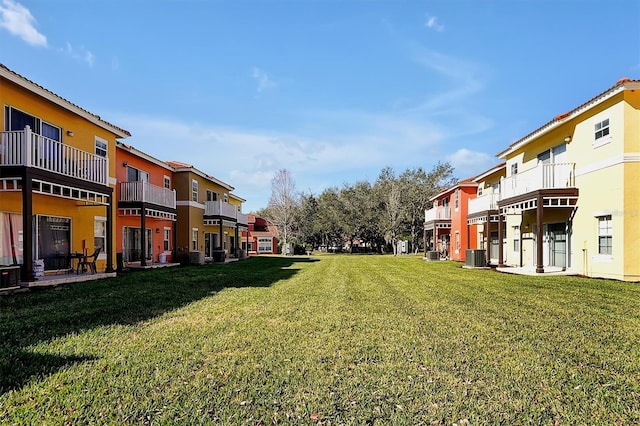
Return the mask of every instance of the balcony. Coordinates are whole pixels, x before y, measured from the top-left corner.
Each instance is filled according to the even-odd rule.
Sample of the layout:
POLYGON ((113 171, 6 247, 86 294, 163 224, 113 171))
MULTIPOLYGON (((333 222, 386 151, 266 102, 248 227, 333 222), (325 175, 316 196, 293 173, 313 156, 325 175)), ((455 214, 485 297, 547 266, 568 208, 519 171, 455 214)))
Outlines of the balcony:
POLYGON ((496 192, 496 193, 491 192, 475 198, 468 200, 468 215, 471 215, 477 213, 489 211, 499 209, 497 204, 500 199, 500 193, 496 192))
POLYGON ((237 215, 237 223, 243 225, 248 225, 248 216, 249 215, 238 212, 237 215))
POLYGON ((451 220, 451 211, 450 207, 446 206, 437 206, 425 211, 425 222, 437 220, 451 220))
POLYGON ((536 167, 505 178, 501 183, 501 200, 505 200, 509 198, 521 195, 538 190, 559 189, 575 188, 575 163, 539 163, 536 167))
POLYGON ((120 201, 125 202, 144 202, 174 209, 176 208, 176 191, 154 185, 147 182, 139 181, 132 182, 122 182, 120 189, 120 201))
POLYGON ((6 131, 0 132, 0 166, 21 166, 32 167, 52 172, 58 174, 98 184, 107 185, 108 179, 108 159, 33 133, 28 127, 21 131, 6 131))
POLYGON ((239 224, 248 225, 248 219, 247 215, 242 213, 238 212, 238 206, 221 201, 206 201, 205 204, 205 216, 218 216, 233 219, 239 224))

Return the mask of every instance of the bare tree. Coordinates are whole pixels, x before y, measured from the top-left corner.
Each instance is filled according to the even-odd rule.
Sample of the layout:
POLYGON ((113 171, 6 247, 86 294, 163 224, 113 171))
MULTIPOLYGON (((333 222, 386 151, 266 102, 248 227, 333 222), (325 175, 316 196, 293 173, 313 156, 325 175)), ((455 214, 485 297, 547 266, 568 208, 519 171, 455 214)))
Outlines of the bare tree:
POLYGON ((273 221, 276 225, 283 238, 283 253, 288 255, 288 237, 291 233, 295 216, 295 210, 298 204, 297 199, 298 197, 295 191, 295 183, 290 172, 286 169, 280 169, 271 180, 272 192, 267 209, 267 217, 273 221))

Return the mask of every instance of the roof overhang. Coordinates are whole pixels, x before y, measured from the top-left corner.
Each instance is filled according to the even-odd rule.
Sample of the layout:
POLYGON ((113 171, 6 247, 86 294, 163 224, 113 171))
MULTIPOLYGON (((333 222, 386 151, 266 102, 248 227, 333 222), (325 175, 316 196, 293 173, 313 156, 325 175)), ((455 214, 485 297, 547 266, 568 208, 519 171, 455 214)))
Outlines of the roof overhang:
POLYGON ((546 134, 572 119, 590 109, 598 105, 627 90, 636 90, 640 89, 640 80, 621 79, 615 85, 591 99, 570 111, 558 116, 527 135, 511 144, 508 148, 498 153, 496 157, 504 159, 508 156, 542 135, 546 134))
POLYGON ((125 138, 131 136, 130 132, 112 124, 100 118, 100 116, 93 114, 86 110, 28 79, 11 70, 4 65, 0 63, 0 77, 5 79, 43 98, 67 110, 112 133, 119 138, 125 138))

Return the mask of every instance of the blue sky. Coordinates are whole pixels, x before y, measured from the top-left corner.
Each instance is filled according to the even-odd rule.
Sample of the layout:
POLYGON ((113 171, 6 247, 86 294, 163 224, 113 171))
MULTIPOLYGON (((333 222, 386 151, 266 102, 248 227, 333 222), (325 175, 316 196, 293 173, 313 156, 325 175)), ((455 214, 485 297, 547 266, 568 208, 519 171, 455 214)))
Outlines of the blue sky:
POLYGON ((640 78, 640 3, 636 0, 445 0, 441 1, 393 0, 227 0, 223 1, 167 0, 0 0, 0 63, 133 134, 124 141, 160 159, 184 161, 235 186, 235 193, 246 199, 244 212, 266 207, 271 192, 270 181, 276 171, 286 167, 292 174, 298 190, 318 194, 325 188, 363 180, 374 181, 383 167, 390 166, 399 172, 419 166, 429 169, 439 161, 451 161, 457 178, 472 176, 499 162, 495 154, 534 129, 610 87, 621 77, 640 78))

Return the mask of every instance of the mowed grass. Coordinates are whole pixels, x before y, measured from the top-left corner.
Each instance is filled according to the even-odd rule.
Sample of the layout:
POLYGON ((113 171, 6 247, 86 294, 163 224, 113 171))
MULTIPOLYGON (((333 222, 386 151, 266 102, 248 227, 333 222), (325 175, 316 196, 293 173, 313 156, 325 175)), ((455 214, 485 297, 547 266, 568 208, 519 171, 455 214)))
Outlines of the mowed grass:
POLYGON ((11 424, 325 424, 631 424, 640 422, 640 285, 612 281, 562 277, 523 277, 482 270, 464 270, 454 262, 426 262, 416 257, 326 255, 313 259, 265 257, 229 264, 141 272, 114 279, 0 298, 0 422, 11 424))

